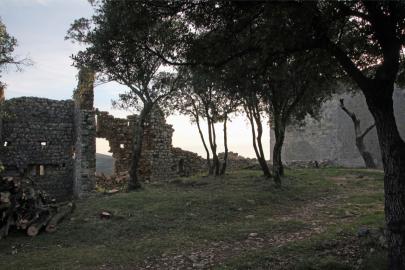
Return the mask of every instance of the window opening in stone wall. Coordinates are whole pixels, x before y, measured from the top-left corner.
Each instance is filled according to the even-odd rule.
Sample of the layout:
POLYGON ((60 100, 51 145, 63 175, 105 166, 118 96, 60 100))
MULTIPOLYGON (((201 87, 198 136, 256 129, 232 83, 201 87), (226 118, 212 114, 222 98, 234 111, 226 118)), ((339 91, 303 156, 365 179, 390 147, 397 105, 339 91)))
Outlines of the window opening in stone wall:
POLYGON ((125 148, 125 145, 124 144, 120 144, 120 148, 123 149, 125 148))
POLYGON ((10 142, 6 141, 4 141, 3 146, 5 147, 10 146, 10 142))
POLYGON ((45 174, 45 165, 32 165, 31 170, 31 175, 34 176, 44 176, 45 174))
POLYGON ((46 141, 41 141, 40 144, 42 148, 44 148, 48 145, 46 141))
POLYGON ((45 166, 43 165, 39 165, 39 174, 40 176, 44 176, 45 174, 45 166))

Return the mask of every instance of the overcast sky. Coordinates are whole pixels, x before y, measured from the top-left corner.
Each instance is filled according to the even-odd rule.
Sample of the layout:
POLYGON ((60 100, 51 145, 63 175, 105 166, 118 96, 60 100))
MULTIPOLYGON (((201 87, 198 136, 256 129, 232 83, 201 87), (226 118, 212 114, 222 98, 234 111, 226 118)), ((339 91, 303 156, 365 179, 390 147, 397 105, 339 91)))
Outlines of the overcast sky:
MULTIPOLYGON (((11 68, 3 75, 2 79, 8 86, 6 90, 6 98, 25 96, 36 96, 59 100, 71 98, 73 90, 77 84, 77 71, 72 65, 71 55, 79 50, 80 46, 64 40, 66 32, 74 19, 91 16, 93 11, 87 0, 0 0, 0 15, 7 28, 8 32, 18 40, 18 46, 15 53, 21 58, 29 57, 35 65, 24 68, 24 72, 16 72, 11 68)), ((175 130, 173 137, 173 145, 191 151, 196 152, 204 156, 204 150, 200 140, 196 126, 192 125, 186 116, 169 116, 168 121, 175 130)), ((229 150, 245 156, 254 157, 254 152, 251 144, 252 140, 250 130, 244 117, 238 116, 233 119, 229 126, 229 150)), ((95 107, 108 111, 117 117, 125 117, 129 112, 113 110, 111 106, 111 100, 116 99, 119 93, 124 91, 126 87, 113 83, 95 87, 95 107)), ((109 149, 107 141, 97 139, 97 152, 107 154, 109 149)), ((268 159, 269 147, 268 129, 266 129, 263 140, 268 159)), ((219 151, 222 151, 222 127, 218 126, 217 136, 218 136, 219 151)))

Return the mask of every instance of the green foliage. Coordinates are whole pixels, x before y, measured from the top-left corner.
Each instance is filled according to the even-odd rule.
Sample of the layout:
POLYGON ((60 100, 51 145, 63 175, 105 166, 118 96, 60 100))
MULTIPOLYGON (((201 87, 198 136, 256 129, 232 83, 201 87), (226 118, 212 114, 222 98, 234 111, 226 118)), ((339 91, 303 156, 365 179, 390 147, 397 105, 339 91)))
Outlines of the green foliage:
POLYGON ((13 54, 15 49, 17 45, 17 40, 13 36, 8 33, 5 25, 0 18, 0 79, 1 77, 1 72, 5 70, 8 65, 13 65, 18 69, 16 70, 21 70, 22 66, 30 65, 32 64, 31 60, 27 58, 21 59, 17 59, 15 55, 13 54))
POLYGON ((91 19, 81 18, 73 22, 65 38, 84 43, 88 46, 73 56, 75 66, 89 66, 99 73, 98 79, 102 81, 115 81, 128 87, 128 91, 120 96, 120 100, 116 105, 125 108, 134 108, 141 111, 145 104, 151 104, 155 103, 175 90, 173 74, 159 71, 163 64, 163 60, 151 51, 145 49, 146 44, 153 44, 153 50, 166 51, 173 46, 173 39, 172 22, 159 21, 156 17, 152 9, 135 1, 94 1, 95 14, 91 19))
POLYGON ((4 24, 0 18, 0 72, 5 69, 6 65, 9 64, 15 63, 16 61, 13 55, 14 50, 17 45, 17 40, 7 32, 6 26, 4 24))

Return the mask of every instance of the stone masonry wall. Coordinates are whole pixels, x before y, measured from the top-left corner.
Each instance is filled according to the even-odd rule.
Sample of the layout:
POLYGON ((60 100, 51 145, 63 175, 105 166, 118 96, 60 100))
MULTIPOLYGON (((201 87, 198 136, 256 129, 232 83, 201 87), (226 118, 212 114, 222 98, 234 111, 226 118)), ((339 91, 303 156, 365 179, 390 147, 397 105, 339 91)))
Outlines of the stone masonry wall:
MULTIPOLYGON (((81 197, 94 189, 95 185, 95 124, 93 104, 93 91, 94 73, 84 69, 79 73, 79 84, 74 96, 74 100, 61 101, 32 97, 23 97, 2 101, 0 103, 3 113, 0 118, 0 161, 6 166, 5 175, 14 175, 23 174, 30 175, 40 188, 44 190, 59 201, 69 199, 73 196, 81 197)), ((0 100, 4 100, 4 91, 1 91, 0 100)))
MULTIPOLYGON (((336 166, 355 167, 364 167, 364 162, 355 145, 354 127, 352 121, 342 110, 339 106, 339 99, 344 98, 346 107, 355 113, 361 121, 362 130, 364 130, 374 122, 373 118, 367 107, 364 96, 360 93, 353 96, 347 93, 335 95, 332 99, 324 104, 322 110, 322 116, 319 122, 309 117, 306 121, 306 125, 302 127, 291 127, 287 128, 282 156, 284 162, 292 164, 299 162, 312 161, 316 161, 320 164, 327 164, 336 166)), ((397 89, 394 93, 394 109, 398 128, 402 137, 405 138, 405 91, 397 89)), ((365 136, 365 145, 372 154, 379 167, 382 167, 381 155, 376 130, 374 129, 365 136)), ((271 132, 271 148, 274 144, 274 132, 271 132)))
MULTIPOLYGON (((145 124, 144 138, 142 148, 142 154, 139 166, 139 173, 143 181, 149 182, 170 180, 178 176, 190 175, 200 171, 201 165, 198 163, 203 159, 196 154, 176 148, 172 148, 172 138, 173 130, 172 126, 167 124, 163 112, 157 108, 152 110, 151 115, 145 124)), ((131 164, 131 160, 133 140, 133 133, 138 121, 137 115, 128 116, 127 119, 114 118, 106 112, 97 112, 97 137, 108 139, 114 162, 114 174, 118 175, 128 171, 131 164)))
POLYGON ((206 159, 202 158, 197 154, 193 152, 187 151, 177 147, 173 147, 172 149, 173 159, 172 170, 175 170, 177 175, 182 176, 190 176, 197 173, 201 172, 205 172, 207 170, 206 159))
POLYGON ((94 189, 95 185, 96 157, 96 142, 95 111, 93 108, 94 93, 93 89, 95 74, 92 70, 82 68, 79 73, 79 81, 77 89, 74 92, 74 109, 75 113, 74 117, 75 129, 75 165, 73 182, 74 184, 74 195, 77 197, 82 197, 94 189))
MULTIPOLYGON (((234 170, 238 170, 250 168, 255 168, 253 167, 259 166, 258 160, 255 158, 247 158, 242 156, 237 153, 229 151, 228 153, 227 170, 231 171, 234 170)), ((224 156, 224 152, 218 154, 218 156, 221 162, 222 162, 224 156)))
POLYGON ((137 122, 137 116, 130 116, 126 119, 115 118, 107 112, 97 111, 96 114, 96 136, 100 138, 104 138, 108 140, 110 148, 114 161, 113 173, 117 174, 121 172, 127 171, 131 163, 132 143, 134 126, 136 126, 137 122))
POLYGON ((0 154, 1 160, 6 168, 6 174, 16 174, 20 171, 32 176, 39 186, 44 189, 54 197, 60 200, 69 198, 72 194, 73 183, 72 182, 73 162, 72 153, 74 142, 74 110, 73 101, 58 101, 40 98, 22 97, 4 101, 4 106, 8 116, 3 119, 2 141, 0 147, 0 154))

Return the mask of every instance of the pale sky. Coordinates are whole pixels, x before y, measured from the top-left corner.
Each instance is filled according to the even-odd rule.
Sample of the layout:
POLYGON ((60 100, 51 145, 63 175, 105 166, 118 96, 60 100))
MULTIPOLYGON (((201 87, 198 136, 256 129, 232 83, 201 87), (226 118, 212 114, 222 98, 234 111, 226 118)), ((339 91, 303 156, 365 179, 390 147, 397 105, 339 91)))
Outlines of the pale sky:
MULTIPOLYGON (((33 66, 27 67, 21 72, 17 72, 10 67, 8 71, 4 73, 1 80, 7 84, 6 99, 23 96, 36 96, 59 100, 72 98, 73 91, 77 84, 77 70, 72 65, 71 55, 79 50, 80 46, 64 40, 65 34, 73 20, 82 17, 91 17, 93 10, 86 0, 0 0, 0 16, 9 33, 18 39, 16 54, 22 58, 27 56, 34 62, 33 66)), ((187 117, 175 115, 168 117, 167 122, 174 127, 173 145, 206 156, 196 126, 191 124, 187 117)), ((243 116, 235 116, 229 124, 228 129, 229 134, 228 138, 229 150, 248 157, 254 157, 250 127, 243 116)), ((124 117, 130 113, 111 109, 111 100, 116 99, 126 88, 116 83, 109 83, 95 88, 95 107, 108 112, 117 117, 124 117)), ((105 140, 97 139, 97 153, 108 154, 109 146, 105 140)), ((269 158, 269 137, 268 128, 265 128, 263 139, 264 148, 266 152, 266 158, 269 158)), ((217 129, 218 144, 219 152, 223 151, 222 128, 220 124, 217 129)), ((267 121, 262 124, 267 125, 267 121)))

